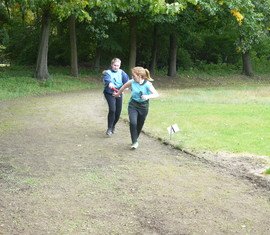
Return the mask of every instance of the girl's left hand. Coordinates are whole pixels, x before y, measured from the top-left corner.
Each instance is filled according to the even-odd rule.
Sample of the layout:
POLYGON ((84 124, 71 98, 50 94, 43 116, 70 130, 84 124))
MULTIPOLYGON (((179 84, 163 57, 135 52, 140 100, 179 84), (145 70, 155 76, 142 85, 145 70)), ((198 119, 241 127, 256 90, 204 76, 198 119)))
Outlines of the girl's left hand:
POLYGON ((115 92, 114 91, 113 96, 118 97, 120 96, 119 92, 115 92))

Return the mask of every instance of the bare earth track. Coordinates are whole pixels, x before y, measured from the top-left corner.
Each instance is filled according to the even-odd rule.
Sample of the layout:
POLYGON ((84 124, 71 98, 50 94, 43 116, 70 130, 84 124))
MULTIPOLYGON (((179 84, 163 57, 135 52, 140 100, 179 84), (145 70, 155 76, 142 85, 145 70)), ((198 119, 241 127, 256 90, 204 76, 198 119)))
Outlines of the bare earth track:
POLYGON ((265 178, 254 178, 237 170, 242 163, 222 156, 217 162, 214 156, 209 153, 196 157, 162 144, 158 141, 146 135, 142 135, 139 148, 135 151, 129 150, 130 138, 127 124, 122 121, 118 124, 117 133, 110 139, 103 134, 106 128, 106 104, 101 93, 81 92, 0 102, 0 234, 204 234, 270 234, 269 218, 270 214, 269 180, 265 178), (229 160, 232 167, 227 168, 229 160))

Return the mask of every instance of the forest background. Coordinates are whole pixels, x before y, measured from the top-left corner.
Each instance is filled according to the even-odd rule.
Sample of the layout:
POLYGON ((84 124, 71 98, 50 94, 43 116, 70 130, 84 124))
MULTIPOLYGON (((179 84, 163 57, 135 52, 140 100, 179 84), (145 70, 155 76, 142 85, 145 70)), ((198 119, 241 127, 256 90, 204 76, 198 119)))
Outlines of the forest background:
POLYGON ((138 65, 144 66, 150 69, 153 74, 162 71, 171 78, 184 71, 209 70, 209 65, 226 71, 237 70, 250 77, 256 73, 266 73, 269 69, 270 42, 269 35, 269 14, 270 2, 263 0, 256 1, 232 0, 228 1, 216 0, 186 0, 182 1, 142 0, 89 1, 85 0, 66 1, 62 0, 7 0, 0 3, 0 62, 6 64, 35 65, 35 77, 40 80, 45 80, 49 78, 48 65, 63 66, 70 66, 72 76, 78 76, 80 68, 85 67, 98 71, 108 67, 110 60, 114 57, 121 58, 126 69, 138 65))

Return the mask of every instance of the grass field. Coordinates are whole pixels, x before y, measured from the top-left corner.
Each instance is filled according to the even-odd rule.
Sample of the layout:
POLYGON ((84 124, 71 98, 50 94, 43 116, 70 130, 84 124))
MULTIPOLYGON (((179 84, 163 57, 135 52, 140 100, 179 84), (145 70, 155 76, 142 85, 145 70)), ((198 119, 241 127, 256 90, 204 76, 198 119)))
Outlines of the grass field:
POLYGON ((34 68, 26 67, 2 67, 0 70, 0 100, 4 100, 11 99, 28 96, 37 95, 43 95, 55 93, 66 92, 87 89, 94 89, 99 87, 96 82, 89 82, 88 78, 84 70, 82 74, 79 78, 76 78, 69 76, 68 69, 64 68, 51 68, 50 71, 51 77, 48 81, 44 82, 39 82, 33 78, 34 68))
POLYGON ((160 98, 151 101, 149 115, 145 125, 145 130, 155 136, 165 141, 170 141, 175 145, 182 149, 193 151, 202 151, 206 150, 215 151, 222 151, 238 153, 246 153, 270 156, 270 81, 264 78, 248 80, 244 77, 238 76, 229 77, 209 78, 208 80, 198 81, 195 78, 174 80, 168 87, 162 85, 162 81, 158 79, 156 87, 160 94, 160 98), (170 140, 170 136, 166 128, 173 124, 177 124, 181 131, 172 135, 170 140))

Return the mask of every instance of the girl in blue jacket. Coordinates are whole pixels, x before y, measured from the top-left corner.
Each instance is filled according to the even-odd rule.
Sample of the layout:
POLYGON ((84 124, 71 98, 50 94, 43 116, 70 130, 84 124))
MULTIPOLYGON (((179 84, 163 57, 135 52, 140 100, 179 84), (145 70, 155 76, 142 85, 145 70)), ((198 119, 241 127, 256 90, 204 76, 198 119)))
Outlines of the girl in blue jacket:
POLYGON ((122 109, 122 96, 117 97, 113 96, 113 94, 115 90, 119 90, 129 79, 129 77, 124 71, 120 69, 121 64, 121 60, 117 58, 113 58, 111 62, 111 68, 107 70, 103 71, 103 78, 104 90, 103 92, 105 97, 107 101, 109 110, 107 118, 107 129, 106 133, 109 137, 110 136, 114 133, 115 129, 115 126, 118 121, 119 120, 122 109))
POLYGON ((132 142, 131 149, 136 149, 138 146, 138 138, 140 134, 149 110, 149 99, 158 97, 159 95, 158 93, 150 81, 153 81, 148 70, 142 67, 135 67, 131 70, 132 72, 132 79, 130 80, 121 87, 119 91, 114 93, 114 97, 119 97, 126 88, 131 88, 131 97, 128 106, 128 111, 130 123, 130 130, 131 138, 132 142))

